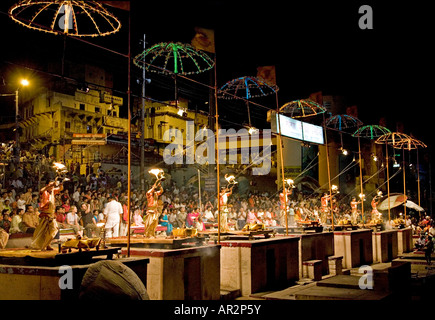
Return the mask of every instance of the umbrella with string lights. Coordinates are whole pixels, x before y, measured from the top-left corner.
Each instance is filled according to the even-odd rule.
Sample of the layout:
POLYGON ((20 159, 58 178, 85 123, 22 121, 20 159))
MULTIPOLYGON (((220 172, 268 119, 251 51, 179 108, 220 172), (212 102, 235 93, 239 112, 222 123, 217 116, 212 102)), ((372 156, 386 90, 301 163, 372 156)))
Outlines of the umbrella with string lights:
POLYGON ((169 75, 174 75, 175 89, 175 101, 178 108, 178 98, 177 75, 187 75, 198 74, 209 70, 214 67, 214 60, 205 52, 197 49, 192 45, 179 42, 162 42, 153 45, 139 54, 133 59, 133 63, 140 68, 146 71, 169 75))
POLYGON ((266 82, 265 80, 259 77, 247 76, 236 78, 226 83, 219 89, 218 94, 218 98, 229 99, 245 99, 247 107, 248 115, 248 126, 250 130, 252 129, 249 104, 249 100, 253 98, 259 97, 263 97, 269 95, 277 93, 279 89, 277 85, 266 82))
MULTIPOLYGON (((343 114, 341 115, 336 115, 329 118, 325 121, 325 127, 331 128, 339 131, 341 140, 341 149, 344 154, 347 154, 346 150, 343 147, 342 131, 348 129, 357 127, 358 128, 363 125, 362 121, 355 117, 347 114, 343 114)), ((364 197, 363 186, 362 166, 361 155, 361 151, 360 138, 358 135, 358 147, 360 179, 360 194, 364 197)), ((361 200, 361 210, 362 216, 364 219, 364 204, 361 200)))
MULTIPOLYGON (((420 205, 420 183, 419 166, 419 162, 418 149, 427 147, 428 146, 421 141, 417 139, 411 137, 408 139, 403 139, 395 144, 394 147, 398 149, 406 150, 410 151, 412 150, 416 150, 417 152, 417 176, 418 196, 418 205, 420 205)), ((405 184, 405 172, 404 175, 404 188, 406 191, 405 184)), ((406 208, 405 210, 405 215, 406 213, 406 208)), ((404 156, 403 159, 404 161, 404 156)))
POLYGON ((53 0, 49 1, 33 0, 23 0, 9 8, 9 15, 11 19, 24 26, 31 29, 59 35, 67 35, 79 37, 91 37, 104 36, 118 32, 121 27, 121 22, 98 1, 67 1, 53 0))
MULTIPOLYGON (((386 158, 387 180, 387 188, 388 196, 387 201, 390 201, 389 174, 389 170, 388 149, 388 145, 390 145, 394 147, 396 147, 401 143, 410 139, 411 139, 411 137, 403 133, 399 132, 390 132, 380 136, 376 139, 375 143, 380 144, 384 144, 386 147, 386 158)), ((391 220, 390 211, 390 207, 388 204, 388 218, 389 222, 391 220)), ((405 218, 406 220, 406 215, 405 218)))
POLYGON ((309 99, 299 99, 297 100, 291 101, 281 106, 279 110, 281 114, 282 113, 292 118, 300 118, 304 117, 313 116, 319 114, 325 113, 326 108, 316 102, 309 99))
POLYGON ((344 114, 340 115, 337 115, 329 117, 325 122, 326 127, 335 129, 341 131, 345 129, 347 129, 361 126, 363 124, 362 121, 357 118, 350 115, 344 114))
POLYGON ((137 66, 148 71, 157 73, 186 75, 197 74, 212 69, 214 65, 213 59, 205 52, 197 49, 192 45, 179 42, 163 42, 161 43, 155 44, 138 55, 133 59, 133 63, 137 66))
POLYGON ((371 139, 372 140, 379 137, 383 135, 391 132, 388 128, 378 125, 366 125, 357 129, 352 135, 354 137, 358 137, 371 139))

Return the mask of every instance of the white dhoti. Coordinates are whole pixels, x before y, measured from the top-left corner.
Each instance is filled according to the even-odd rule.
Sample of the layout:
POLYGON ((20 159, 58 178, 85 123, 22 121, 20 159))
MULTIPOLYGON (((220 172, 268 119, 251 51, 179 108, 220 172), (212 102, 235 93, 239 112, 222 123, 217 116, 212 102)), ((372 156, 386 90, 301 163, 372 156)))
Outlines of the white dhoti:
POLYGON ((119 235, 120 219, 119 214, 110 215, 109 213, 105 226, 106 232, 106 236, 107 238, 118 237, 119 235))

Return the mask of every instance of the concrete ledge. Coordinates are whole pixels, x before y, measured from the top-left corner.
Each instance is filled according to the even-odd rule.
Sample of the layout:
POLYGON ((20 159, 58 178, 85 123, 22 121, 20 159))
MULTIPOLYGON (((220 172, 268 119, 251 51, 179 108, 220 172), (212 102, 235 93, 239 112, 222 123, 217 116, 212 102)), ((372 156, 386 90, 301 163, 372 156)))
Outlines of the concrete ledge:
POLYGON ((318 281, 322 279, 322 260, 311 260, 309 261, 303 261, 303 275, 304 277, 318 281))

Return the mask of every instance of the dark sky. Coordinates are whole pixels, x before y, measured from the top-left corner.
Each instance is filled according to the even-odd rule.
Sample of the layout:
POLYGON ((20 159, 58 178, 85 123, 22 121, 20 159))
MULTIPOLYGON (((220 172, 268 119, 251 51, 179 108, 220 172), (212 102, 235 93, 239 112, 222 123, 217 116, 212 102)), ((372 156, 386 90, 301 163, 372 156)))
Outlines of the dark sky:
MULTIPOLYGON (((396 120, 404 123, 405 133, 412 133, 427 144, 431 143, 431 101, 433 65, 430 61, 430 9, 410 2, 389 4, 379 1, 234 1, 137 1, 132 2, 131 29, 131 43, 132 57, 141 52, 143 34, 147 34, 147 45, 165 41, 190 42, 194 34, 194 26, 215 29, 218 87, 236 77, 256 75, 256 67, 266 65, 276 65, 280 104, 299 98, 306 98, 311 92, 322 91, 326 95, 331 94, 345 96, 348 105, 358 105, 360 119, 366 124, 377 124, 380 117, 387 117, 393 127, 396 120), (362 30, 357 26, 360 15, 357 10, 363 5, 370 5, 373 10, 373 30, 362 30)), ((115 72, 115 83, 119 91, 126 91, 126 58, 72 39, 67 39, 65 51, 62 37, 30 30, 15 23, 5 14, 15 0, 0 1, 0 28, 2 36, 0 56, 2 78, 9 82, 16 64, 29 67, 28 71, 43 68, 42 61, 61 61, 63 54, 67 60, 86 61, 100 64, 115 72)), ((127 54, 128 42, 128 13, 115 9, 110 9, 122 22, 121 32, 101 39, 94 38, 89 41, 127 54)), ((150 86, 148 93, 158 92, 158 85, 165 87, 168 97, 173 94, 173 82, 170 78, 156 77, 150 86)), ((244 104, 235 113, 234 105, 222 103, 222 119, 234 119, 235 114, 242 118, 246 116, 244 104)), ((207 94, 207 90, 187 86, 181 81, 180 95, 195 96, 207 94)), ((136 67, 132 67, 132 78, 133 84, 142 72, 136 67)), ((254 108, 253 115, 261 118, 262 113, 254 108)), ((133 85, 134 93, 140 94, 140 86, 133 85)), ((208 80, 207 75, 199 80, 208 80)))

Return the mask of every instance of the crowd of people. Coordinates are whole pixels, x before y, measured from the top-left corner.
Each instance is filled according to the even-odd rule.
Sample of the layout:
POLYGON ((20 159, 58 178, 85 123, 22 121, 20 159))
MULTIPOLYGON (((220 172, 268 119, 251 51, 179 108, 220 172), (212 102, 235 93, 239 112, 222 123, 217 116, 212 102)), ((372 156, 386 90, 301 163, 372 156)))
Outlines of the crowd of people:
MULTIPOLYGON (((101 225, 105 225, 106 237, 126 236, 129 216, 128 209, 127 180, 125 174, 110 176, 99 168, 86 176, 81 174, 73 166, 60 182, 63 188, 54 196, 55 221, 60 229, 71 229, 79 236, 95 237, 101 235, 101 225), (115 210, 120 216, 119 223, 109 221, 108 212, 115 210)), ((296 221, 316 221, 325 225, 331 222, 331 215, 324 212, 330 203, 324 203, 324 198, 319 193, 304 193, 295 188, 287 193, 287 200, 283 200, 283 192, 260 192, 252 190, 246 194, 239 194, 236 188, 226 200, 225 211, 225 219, 230 230, 241 230, 247 224, 256 223, 263 224, 267 227, 276 227, 288 225, 296 225, 296 221), (283 201, 287 205, 286 216, 283 201)), ((154 220, 161 226, 165 227, 166 235, 170 236, 175 228, 195 228, 199 231, 217 227, 218 219, 218 199, 215 193, 204 191, 199 195, 197 189, 191 185, 178 186, 174 181, 164 181, 163 191, 158 198, 158 210, 153 213, 158 215, 154 220)), ((6 234, 21 233, 34 233, 41 220, 41 201, 40 194, 41 174, 37 180, 33 178, 28 166, 24 163, 19 165, 7 179, 3 179, 2 192, 0 200, 0 227, 6 234)), ((372 208, 366 209, 366 214, 362 215, 356 202, 341 194, 337 194, 332 198, 335 223, 343 219, 353 220, 353 223, 366 222, 373 218, 372 208)), ((135 227, 143 227, 147 224, 146 218, 150 203, 147 193, 152 180, 144 190, 132 188, 130 195, 130 226, 135 227)), ((434 237, 434 222, 429 218, 409 214, 405 222, 406 226, 412 226, 415 234, 430 234, 434 237)), ((52 167, 52 158, 42 160, 38 170, 42 170, 45 183, 56 178, 56 172, 52 167)))

